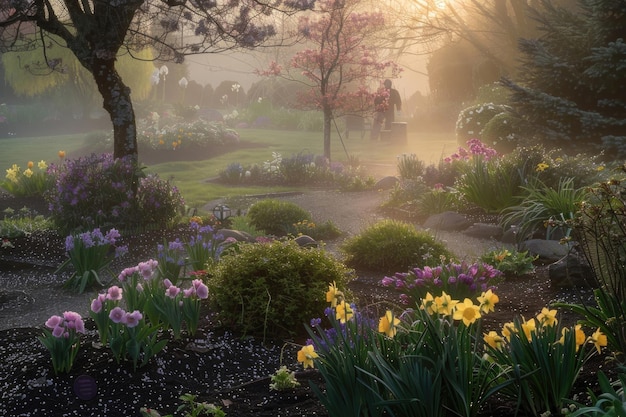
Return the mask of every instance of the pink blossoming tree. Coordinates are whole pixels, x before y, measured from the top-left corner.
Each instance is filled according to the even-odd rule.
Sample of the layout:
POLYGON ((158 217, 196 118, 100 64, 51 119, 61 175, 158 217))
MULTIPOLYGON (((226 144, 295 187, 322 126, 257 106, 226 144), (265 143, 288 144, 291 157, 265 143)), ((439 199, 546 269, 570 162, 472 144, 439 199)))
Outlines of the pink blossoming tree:
POLYGON ((384 50, 375 46, 375 35, 385 30, 385 21, 382 13, 362 11, 363 3, 356 0, 319 0, 315 9, 306 15, 300 16, 296 33, 305 40, 305 48, 295 53, 288 62, 283 65, 274 61, 262 74, 270 76, 279 76, 304 83, 308 88, 298 96, 299 105, 305 109, 315 109, 323 112, 324 157, 330 160, 331 126, 334 118, 348 114, 360 114, 367 109, 373 111, 373 99, 379 88, 383 78, 396 78, 401 70, 394 62, 381 60, 384 50))

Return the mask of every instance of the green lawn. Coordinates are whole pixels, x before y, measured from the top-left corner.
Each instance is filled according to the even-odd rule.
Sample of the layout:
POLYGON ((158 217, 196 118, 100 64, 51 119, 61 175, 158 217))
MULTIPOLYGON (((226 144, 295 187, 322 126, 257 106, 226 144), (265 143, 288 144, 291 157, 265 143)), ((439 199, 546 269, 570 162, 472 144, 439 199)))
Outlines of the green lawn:
MULTIPOLYGON (((238 162, 244 165, 259 164, 272 159, 272 152, 277 152, 286 157, 301 152, 319 155, 323 153, 322 133, 317 132, 285 131, 246 129, 239 131, 242 141, 258 144, 258 147, 248 147, 213 158, 197 161, 175 161, 148 166, 146 172, 159 174, 162 178, 169 179, 180 189, 189 206, 200 208, 208 202, 223 197, 293 190, 295 188, 275 187, 233 187, 216 184, 206 181, 217 176, 219 172, 231 163, 238 162)), ((376 178, 396 173, 397 156, 406 153, 414 153, 422 160, 428 163, 435 163, 442 157, 454 152, 457 147, 454 133, 430 132, 409 132, 407 143, 401 143, 370 141, 367 133, 363 139, 358 132, 351 132, 349 139, 340 140, 337 134, 333 134, 331 150, 332 161, 347 162, 348 155, 358 158, 372 176, 376 178)), ((5 170, 15 163, 24 169, 29 159, 36 162, 43 159, 49 162, 58 161, 57 151, 65 149, 68 159, 78 155, 78 151, 87 152, 102 152, 103 148, 101 144, 93 143, 94 136, 82 134, 62 136, 0 139, 0 169, 5 170)))

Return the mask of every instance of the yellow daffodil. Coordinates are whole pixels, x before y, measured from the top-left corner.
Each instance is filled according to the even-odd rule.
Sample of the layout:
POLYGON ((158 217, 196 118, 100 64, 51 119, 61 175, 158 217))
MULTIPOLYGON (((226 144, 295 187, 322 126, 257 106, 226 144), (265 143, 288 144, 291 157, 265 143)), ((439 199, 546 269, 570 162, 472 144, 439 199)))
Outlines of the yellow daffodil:
POLYGON ((500 252, 495 254, 494 255, 494 260, 501 262, 506 258, 511 255, 511 254, 512 253, 505 249, 500 252))
POLYGON ((591 335, 590 340, 594 345, 595 346, 598 353, 601 353, 601 348, 607 346, 608 343, 607 336, 603 334, 600 330, 600 328, 599 328, 591 335))
POLYGON ((537 165, 536 170, 537 172, 541 172, 549 168, 549 165, 543 162, 537 165))
POLYGON ((542 325, 549 326, 553 326, 557 324, 558 320, 556 319, 557 311, 558 310, 549 310, 548 308, 544 307, 541 312, 537 315, 537 319, 540 323, 542 325))
POLYGON ((18 182, 17 177, 17 171, 16 171, 12 168, 6 170, 6 178, 10 181, 15 183, 18 182))
POLYGON ((313 359, 318 358, 318 354, 315 351, 313 345, 305 345, 298 351, 297 356, 297 360, 302 363, 305 369, 309 367, 314 369, 314 364, 313 359))
POLYGON ((503 325, 502 330, 502 334, 506 339, 510 341, 512 332, 513 333, 517 333, 517 330, 513 322, 508 322, 503 325))
POLYGON ((604 165, 600 165, 596 168, 597 169, 595 170, 599 172, 604 170, 605 168, 605 166, 604 165))
POLYGON ((33 175, 33 171, 29 168, 27 168, 23 173, 23 175, 27 177, 28 178, 29 178, 33 175))
POLYGON ((394 337, 397 331, 397 326, 400 322, 400 320, 394 316, 393 311, 387 310, 384 316, 380 318, 379 323, 379 332, 384 333, 389 337, 392 338, 394 337))
POLYGON ((38 168, 43 171, 44 170, 46 170, 48 166, 46 162, 43 160, 42 160, 38 162, 38 168))
POLYGON ((480 307, 473 304, 472 300, 468 298, 464 298, 466 299, 461 303, 456 304, 454 314, 453 316, 454 320, 463 320, 464 325, 468 326, 475 322, 479 318, 481 317, 480 311, 480 307))
POLYGON ((34 162, 32 161, 28 161, 27 166, 27 168, 32 169, 34 166, 34 162))
POLYGON ((429 314, 434 314, 438 311, 436 311, 436 307, 434 303, 434 299, 433 295, 429 292, 428 291, 426 295, 422 298, 422 302, 420 308, 424 310, 429 314))
POLYGON ((435 307, 433 307, 433 311, 445 316, 452 315, 455 307, 459 302, 458 300, 453 300, 450 295, 442 291, 442 295, 434 298, 435 307))
POLYGON ((504 341, 503 337, 498 334, 497 332, 493 331, 489 331, 489 333, 488 334, 484 334, 483 340, 491 347, 495 349, 501 349, 504 341))
POLYGON ((331 307, 336 308, 337 304, 339 298, 343 297, 343 293, 336 288, 336 284, 333 280, 333 284, 329 284, 329 289, 326 293, 326 301, 330 303, 331 303, 331 307))
POLYGON ((495 304, 499 302, 499 297, 490 289, 487 291, 482 293, 477 299, 480 304, 480 309, 482 313, 488 313, 494 311, 495 304))
POLYGON ((353 311, 350 305, 346 303, 346 302, 342 300, 341 302, 337 304, 336 309, 336 316, 340 321, 342 323, 346 323, 344 322, 351 320, 354 315, 353 311))
POLYGON ((58 155, 61 159, 65 158, 66 154, 67 153, 63 150, 59 150, 61 151, 58 151, 58 155))
POLYGON ((523 322, 521 325, 523 331, 528 340, 531 341, 532 339, 532 335, 536 330, 536 322, 534 318, 523 322))
MULTIPOLYGON (((586 340, 586 336, 583 330, 582 329, 581 325, 576 325, 574 329, 575 329, 575 335, 576 351, 578 351, 579 347, 583 345, 584 344, 586 340)), ((563 328, 562 331, 562 335, 558 342, 558 343, 563 344, 564 344, 565 338, 565 334, 570 330, 567 328, 563 328)))

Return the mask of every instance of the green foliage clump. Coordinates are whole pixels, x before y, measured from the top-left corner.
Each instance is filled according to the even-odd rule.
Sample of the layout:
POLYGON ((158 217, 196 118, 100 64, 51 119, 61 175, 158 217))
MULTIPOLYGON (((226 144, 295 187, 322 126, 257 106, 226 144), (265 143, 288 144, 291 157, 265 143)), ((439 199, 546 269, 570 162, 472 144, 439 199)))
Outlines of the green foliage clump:
POLYGON ((534 262, 537 258, 537 256, 532 256, 526 251, 520 252, 516 250, 500 249, 493 249, 483 254, 480 258, 481 261, 492 266, 506 275, 511 276, 517 276, 532 273, 535 269, 534 262))
POLYGON ((580 204, 586 196, 586 189, 574 187, 572 178, 562 178, 557 188, 551 188, 538 181, 534 182, 523 188, 526 194, 520 203, 505 209, 502 222, 505 226, 516 225, 519 229, 516 237, 520 240, 525 240, 537 230, 545 230, 546 238, 550 238, 556 229, 560 229, 568 236, 569 227, 559 222, 574 218, 580 204))
POLYGON ((456 181, 456 187, 460 194, 469 202, 481 208, 486 212, 496 213, 515 204, 518 196, 522 194, 520 187, 522 183, 522 179, 519 174, 517 166, 506 158, 497 158, 487 159, 477 154, 462 167, 463 175, 456 181))
POLYGON ((8 208, 3 211, 4 218, 0 220, 0 238, 6 239, 26 236, 34 232, 52 229, 53 225, 49 219, 41 215, 34 214, 28 207, 24 207, 17 212, 11 208, 8 208))
POLYGON ((434 266, 441 263, 442 258, 450 259, 451 254, 444 244, 435 240, 433 236, 427 232, 416 230, 414 226, 403 222, 391 220, 384 220, 370 226, 359 234, 344 241, 341 248, 346 257, 347 266, 366 268, 371 270, 390 273, 394 271, 406 270, 412 267, 421 266, 434 266))
POLYGON ((423 175, 425 168, 425 163, 417 158, 416 154, 402 154, 397 157, 398 159, 397 167, 399 175, 401 179, 410 179, 415 180, 419 178, 423 175))
POLYGON ((523 143, 524 137, 520 120, 516 118, 508 112, 503 112, 496 115, 489 121, 486 124, 481 132, 481 138, 484 142, 489 144, 501 154, 505 154, 511 152, 523 143))
POLYGON ((309 322, 311 317, 315 317, 325 308, 325 295, 330 281, 345 288, 350 271, 344 265, 322 249, 312 248, 302 248, 292 241, 275 241, 268 243, 241 244, 237 250, 224 255, 212 271, 208 284, 211 295, 211 300, 220 320, 225 326, 247 334, 260 335, 272 335, 272 337, 289 337, 304 332, 303 324, 309 322))
POLYGON ((266 199, 253 204, 250 208, 247 214, 251 225, 257 229, 262 230, 268 234, 278 236, 284 236, 290 233, 294 229, 294 225, 303 221, 312 221, 311 214, 294 203, 272 199, 266 199))

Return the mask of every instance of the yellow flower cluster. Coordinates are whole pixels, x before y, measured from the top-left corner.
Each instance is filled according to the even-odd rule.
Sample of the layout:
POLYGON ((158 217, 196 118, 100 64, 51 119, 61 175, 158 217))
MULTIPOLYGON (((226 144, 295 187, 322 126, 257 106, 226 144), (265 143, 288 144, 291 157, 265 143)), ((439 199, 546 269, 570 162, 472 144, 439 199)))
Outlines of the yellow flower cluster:
POLYGON ((483 315, 494 311, 495 304, 499 303, 499 298, 492 290, 488 290, 477 297, 478 304, 476 305, 470 298, 465 298, 462 302, 454 299, 443 290, 441 296, 433 297, 432 293, 427 293, 422 302, 421 308, 430 314, 436 314, 444 316, 452 316, 453 320, 462 321, 465 326, 469 326, 483 315))
MULTIPOLYGON (((27 169, 22 172, 20 166, 13 164, 11 168, 7 169, 5 177, 10 181, 14 183, 18 182, 20 177, 20 173, 27 178, 31 178, 34 173, 35 172, 31 169, 34 168, 34 162, 28 161, 27 165, 27 169)), ((44 160, 41 160, 37 165, 40 171, 45 171, 48 166, 44 160)))
POLYGON ((549 168, 549 165, 544 162, 542 162, 537 165, 536 170, 538 172, 542 172, 548 168, 549 168))
MULTIPOLYGON (((533 335, 545 328, 556 326, 558 323, 557 314, 557 310, 551 310, 544 307, 540 313, 534 318, 527 320, 523 320, 520 324, 521 330, 528 341, 532 341, 533 335)), ((514 322, 509 322, 504 324, 500 335, 494 331, 490 331, 483 336, 483 340, 491 347, 497 349, 501 349, 504 343, 511 340, 511 336, 519 331, 514 322)), ((580 325, 576 325, 573 330, 575 332, 576 348, 577 350, 584 344, 588 342, 594 345, 599 354, 602 347, 607 346, 607 336, 601 333, 599 328, 588 338, 580 325)), ((561 338, 556 342, 562 344, 564 343, 566 333, 571 330, 568 328, 562 328, 561 338)))

